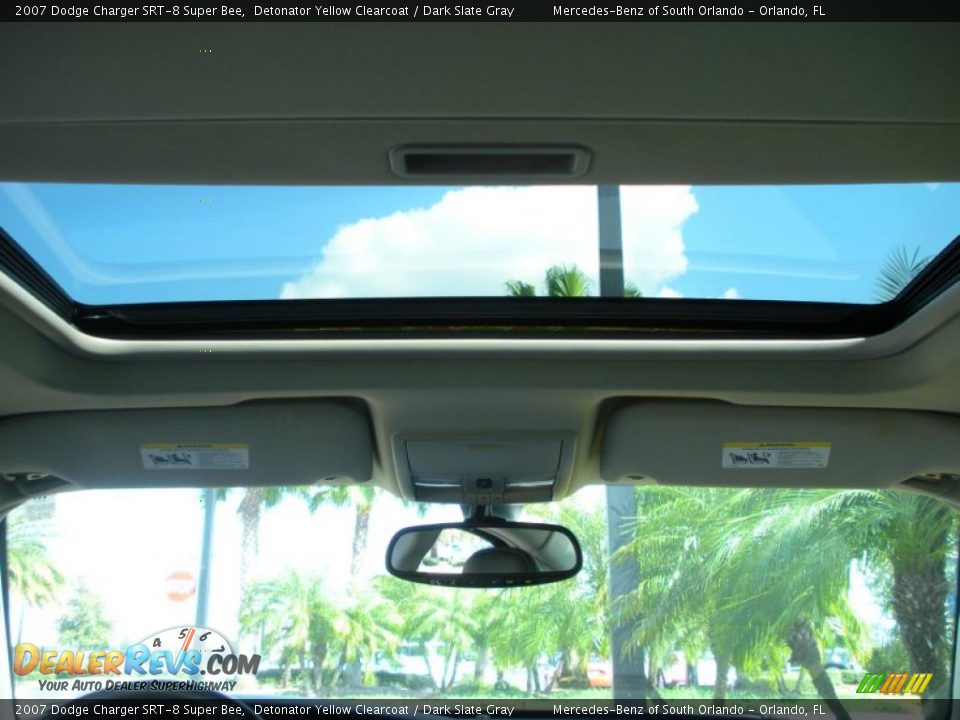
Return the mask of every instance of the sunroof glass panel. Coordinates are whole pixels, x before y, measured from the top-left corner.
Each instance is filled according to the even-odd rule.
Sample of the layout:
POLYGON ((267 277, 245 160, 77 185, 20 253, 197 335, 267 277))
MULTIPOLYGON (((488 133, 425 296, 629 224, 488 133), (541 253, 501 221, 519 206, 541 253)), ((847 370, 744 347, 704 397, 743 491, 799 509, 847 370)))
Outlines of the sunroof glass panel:
MULTIPOLYGON (((598 188, 590 186, 465 187, 302 187, 89 185, 0 183, 0 226, 77 302, 94 305, 166 302, 323 298, 490 297, 528 294, 591 296, 600 294, 598 188)), ((885 300, 898 285, 882 284, 892 270, 916 272, 923 260, 939 253, 960 231, 960 183, 791 186, 624 186, 619 188, 623 271, 628 296, 813 301, 867 304, 885 300)))

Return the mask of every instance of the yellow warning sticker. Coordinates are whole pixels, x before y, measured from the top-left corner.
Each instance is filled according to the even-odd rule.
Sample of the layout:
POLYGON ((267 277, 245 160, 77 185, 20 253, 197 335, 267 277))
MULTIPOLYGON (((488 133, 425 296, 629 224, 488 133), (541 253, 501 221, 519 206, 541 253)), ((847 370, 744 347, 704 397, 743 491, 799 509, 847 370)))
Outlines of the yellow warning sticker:
POLYGON ((828 442, 727 442, 722 445, 722 469, 823 469, 828 467, 832 443, 828 442))

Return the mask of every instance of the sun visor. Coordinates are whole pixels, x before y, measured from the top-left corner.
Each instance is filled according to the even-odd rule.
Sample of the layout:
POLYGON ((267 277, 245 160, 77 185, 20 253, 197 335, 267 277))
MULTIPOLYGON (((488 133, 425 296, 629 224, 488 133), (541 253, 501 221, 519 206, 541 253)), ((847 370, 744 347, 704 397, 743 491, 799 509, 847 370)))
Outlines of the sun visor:
POLYGON ((945 415, 906 411, 738 406, 716 402, 680 401, 648 401, 621 407, 609 415, 604 433, 600 464, 601 477, 608 482, 652 482, 678 485, 784 487, 885 487, 920 475, 960 472, 960 419, 945 415))
POLYGON ((125 487, 170 487, 276 485, 365 482, 371 479, 374 453, 368 416, 361 406, 339 401, 253 402, 226 407, 66 412, 22 416, 0 421, 0 471, 7 481, 16 483, 25 494, 38 494, 67 483, 86 488, 125 487))

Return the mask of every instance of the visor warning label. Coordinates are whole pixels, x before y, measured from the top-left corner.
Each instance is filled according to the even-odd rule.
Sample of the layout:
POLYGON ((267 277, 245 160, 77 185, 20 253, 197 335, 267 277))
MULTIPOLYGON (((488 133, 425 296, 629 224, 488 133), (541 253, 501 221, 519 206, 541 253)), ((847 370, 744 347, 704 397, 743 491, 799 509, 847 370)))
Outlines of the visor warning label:
POLYGON ((822 469, 828 466, 832 444, 828 442, 729 442, 722 445, 722 469, 822 469))
POLYGON ((247 444, 225 443, 183 443, 179 444, 165 443, 141 444, 140 451, 143 467, 148 470, 236 470, 249 468, 249 448, 247 444))

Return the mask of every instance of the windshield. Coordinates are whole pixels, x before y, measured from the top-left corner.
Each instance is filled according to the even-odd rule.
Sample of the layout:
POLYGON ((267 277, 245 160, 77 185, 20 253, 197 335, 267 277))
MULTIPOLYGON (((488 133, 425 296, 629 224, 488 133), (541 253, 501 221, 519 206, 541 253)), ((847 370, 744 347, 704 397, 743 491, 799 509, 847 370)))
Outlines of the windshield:
POLYGON ((0 183, 0 227, 77 302, 92 305, 193 301, 526 296, 599 296, 599 257, 623 266, 624 294, 631 297, 813 301, 867 304, 889 299, 891 292, 877 292, 876 281, 893 257, 912 275, 958 235, 959 183, 778 186, 614 186, 620 206, 599 203, 596 186, 444 187, 276 187, 99 185, 0 183), (605 222, 619 247, 600 247, 600 224, 605 222))
POLYGON ((385 574, 384 554, 391 535, 405 525, 463 519, 458 505, 417 506, 370 487, 269 487, 210 491, 167 489, 82 491, 30 500, 7 517, 10 626, 17 697, 53 699, 80 696, 95 682, 134 683, 174 677, 199 681, 236 696, 440 701, 488 699, 598 702, 621 697, 735 701, 756 713, 762 700, 821 701, 817 708, 844 717, 834 698, 878 711, 909 712, 923 700, 950 696, 956 604, 957 524, 954 510, 934 499, 911 493, 874 490, 759 490, 676 487, 586 488, 562 503, 525 506, 516 517, 559 522, 574 531, 583 546, 584 568, 575 579, 538 587, 503 590, 448 589, 408 583, 385 574))

